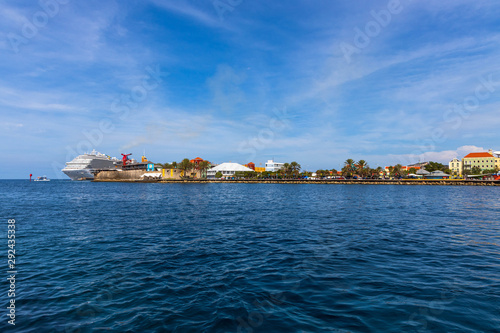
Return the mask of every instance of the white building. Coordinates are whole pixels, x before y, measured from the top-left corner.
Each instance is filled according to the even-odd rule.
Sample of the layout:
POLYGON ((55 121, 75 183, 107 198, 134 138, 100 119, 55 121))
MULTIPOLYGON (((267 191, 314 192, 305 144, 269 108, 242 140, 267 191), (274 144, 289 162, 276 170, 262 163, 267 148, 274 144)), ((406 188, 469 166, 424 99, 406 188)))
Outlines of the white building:
POLYGON ((232 177, 235 173, 236 172, 240 171, 244 172, 247 171, 254 172, 254 170, 237 163, 223 163, 219 165, 216 165, 218 166, 212 168, 207 171, 207 178, 210 179, 214 179, 217 172, 221 172, 222 176, 225 177, 232 177))
POLYGON ((455 158, 449 162, 449 169, 454 173, 458 175, 462 175, 462 161, 456 158, 455 158))
POLYGON ((275 172, 279 170, 283 167, 284 163, 281 163, 275 162, 272 160, 268 160, 265 164, 265 171, 271 172, 275 172))

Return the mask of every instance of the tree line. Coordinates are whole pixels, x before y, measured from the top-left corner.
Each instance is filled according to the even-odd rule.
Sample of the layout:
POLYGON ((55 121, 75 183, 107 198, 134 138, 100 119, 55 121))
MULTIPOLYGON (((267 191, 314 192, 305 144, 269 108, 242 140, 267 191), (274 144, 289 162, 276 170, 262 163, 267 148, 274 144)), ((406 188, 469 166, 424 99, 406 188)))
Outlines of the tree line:
MULTIPOLYGON (((285 163, 278 171, 274 172, 266 171, 259 173, 254 171, 236 172, 233 177, 238 178, 252 178, 297 179, 310 177, 314 174, 309 171, 301 171, 301 165, 295 161, 289 163, 285 163)), ((358 161, 349 158, 345 161, 343 166, 340 171, 340 175, 347 178, 357 176, 365 178, 379 178, 384 169, 380 166, 376 168, 371 168, 366 161, 362 159, 358 161)), ((201 171, 202 176, 212 165, 207 161, 203 161, 198 164, 191 163, 189 159, 185 158, 180 162, 175 162, 160 164, 165 169, 178 169, 183 171, 185 177, 193 176, 197 170, 201 171)), ((389 175, 396 178, 409 176, 407 174, 415 174, 417 171, 416 167, 405 170, 401 164, 396 165, 389 167, 389 175)), ((436 162, 430 161, 424 168, 427 172, 440 171, 448 174, 452 174, 451 170, 446 165, 436 162)), ((338 170, 334 169, 320 169, 316 171, 316 177, 321 178, 332 176, 339 176, 338 170)), ((498 167, 492 170, 487 170, 481 171, 480 167, 474 167, 470 170, 464 170, 464 174, 474 175, 479 174, 485 174, 499 172, 498 167)), ((223 175, 219 172, 215 176, 220 179, 223 175)))
POLYGON ((206 161, 203 161, 198 164, 192 163, 188 158, 184 158, 181 162, 175 162, 159 164, 165 169, 178 169, 183 171, 184 177, 188 178, 193 176, 199 170, 203 175, 211 166, 210 162, 206 161))

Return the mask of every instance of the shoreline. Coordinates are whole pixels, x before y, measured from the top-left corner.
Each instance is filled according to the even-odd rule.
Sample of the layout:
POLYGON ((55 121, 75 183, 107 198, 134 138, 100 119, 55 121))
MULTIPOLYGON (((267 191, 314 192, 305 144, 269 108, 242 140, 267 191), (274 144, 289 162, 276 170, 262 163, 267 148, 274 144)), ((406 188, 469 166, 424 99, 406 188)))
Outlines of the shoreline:
POLYGON ((252 179, 230 180, 189 179, 183 179, 177 180, 173 179, 155 180, 151 180, 101 179, 99 180, 94 180, 91 182, 110 182, 133 183, 194 183, 198 184, 205 183, 240 183, 255 184, 259 183, 270 184, 317 184, 334 185, 338 184, 347 185, 423 185, 431 186, 433 185, 448 186, 500 186, 500 180, 457 180, 425 179, 419 180, 413 179, 391 180, 370 179, 362 180, 353 179, 349 180, 328 179, 320 180, 274 179, 268 179, 256 180, 252 179))

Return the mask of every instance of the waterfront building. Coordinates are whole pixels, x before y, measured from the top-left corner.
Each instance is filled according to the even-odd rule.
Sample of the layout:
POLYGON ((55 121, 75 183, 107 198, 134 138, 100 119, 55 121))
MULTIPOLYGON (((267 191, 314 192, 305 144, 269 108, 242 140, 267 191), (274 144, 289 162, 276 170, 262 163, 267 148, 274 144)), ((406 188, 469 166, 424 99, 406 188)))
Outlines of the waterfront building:
POLYGON ((255 167, 255 172, 260 173, 262 173, 266 171, 264 167, 255 167))
POLYGON ((161 169, 162 177, 164 179, 178 180, 188 176, 192 178, 204 178, 202 174, 201 170, 194 169, 188 170, 187 171, 186 175, 185 175, 183 170, 176 168, 170 168, 168 169, 161 169))
POLYGON ((217 172, 221 172, 222 176, 226 178, 229 177, 233 177, 236 172, 251 172, 255 171, 243 165, 236 163, 223 163, 213 168, 212 168, 207 171, 207 178, 210 179, 215 179, 215 174, 216 176, 217 172))
POLYGON ((203 158, 197 157, 194 159, 190 160, 190 164, 191 163, 196 167, 194 168, 198 168, 198 167, 200 163, 206 161, 202 159, 203 158))
POLYGON ((284 163, 275 162, 272 160, 268 160, 265 164, 265 171, 272 172, 276 172, 281 169, 284 165, 284 163))
POLYGON ((491 149, 490 152, 494 155, 495 159, 495 166, 500 172, 500 151, 491 152, 493 151, 491 149))
POLYGON ((431 172, 423 177, 426 179, 449 179, 450 177, 450 175, 443 172, 439 170, 431 172))
POLYGON ((455 158, 449 162, 449 168, 452 172, 453 173, 460 176, 462 175, 462 161, 456 158, 455 158))
POLYGON ((421 178, 424 177, 428 176, 430 173, 430 172, 422 168, 422 169, 417 170, 416 173, 417 177, 421 178))
POLYGON ((499 165, 497 159, 493 154, 492 149, 488 152, 477 152, 471 153, 465 156, 462 161, 463 170, 464 172, 472 170, 472 168, 477 167, 481 169, 481 171, 495 169, 495 165, 499 165))

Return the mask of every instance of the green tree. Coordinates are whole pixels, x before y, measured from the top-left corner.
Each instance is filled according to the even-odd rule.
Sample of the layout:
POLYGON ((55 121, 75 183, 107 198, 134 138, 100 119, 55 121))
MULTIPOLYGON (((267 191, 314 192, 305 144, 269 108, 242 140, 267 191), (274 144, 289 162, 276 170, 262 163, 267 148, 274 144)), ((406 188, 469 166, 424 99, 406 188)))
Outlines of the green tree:
POLYGON ((328 170, 323 170, 321 169, 316 171, 316 175, 318 178, 322 178, 330 176, 330 171, 328 170))
POLYGON ((180 162, 179 166, 179 169, 183 171, 184 177, 189 178, 188 174, 188 170, 192 170, 194 166, 187 157, 180 162))
POLYGON ((292 161, 290 164, 291 171, 295 178, 297 178, 299 174, 301 169, 301 165, 295 161, 292 161))
POLYGON ((199 169, 201 173, 201 177, 206 178, 206 172, 210 167, 211 166, 210 162, 206 161, 203 161, 199 163, 198 168, 199 169))
POLYGON ((221 172, 219 171, 215 174, 215 178, 221 178, 223 176, 221 172))
POLYGON ((395 177, 401 177, 402 175, 402 171, 401 173, 402 167, 402 165, 400 164, 396 164, 393 168, 393 172, 395 177))
POLYGON ((448 170, 448 166, 446 166, 440 163, 431 161, 431 162, 424 167, 426 171, 430 172, 437 171, 442 171, 444 172, 447 168, 448 170))
POLYGON ((290 176, 291 172, 291 167, 289 163, 284 163, 284 164, 279 171, 280 174, 286 178, 288 177, 286 176, 290 176))
POLYGON ((312 177, 312 172, 308 171, 303 171, 300 175, 300 176, 305 177, 312 177))
POLYGON ((352 177, 355 171, 355 169, 354 160, 349 158, 344 162, 344 166, 342 169, 342 174, 345 176, 352 177))
POLYGON ((238 179, 243 178, 245 178, 245 172, 243 171, 236 171, 234 174, 234 178, 238 179))
POLYGON ((480 167, 475 166, 471 169, 469 174, 472 175, 479 175, 481 174, 481 170, 480 167))
POLYGON ((337 177, 338 175, 338 173, 336 169, 334 168, 330 170, 332 174, 333 177, 337 177))
POLYGON ((259 178, 269 178, 271 177, 271 173, 269 171, 265 171, 261 173, 260 172, 259 178))
POLYGON ((358 174, 362 176, 363 177, 367 174, 367 170, 368 166, 367 162, 364 160, 359 160, 357 164, 357 170, 358 174))

